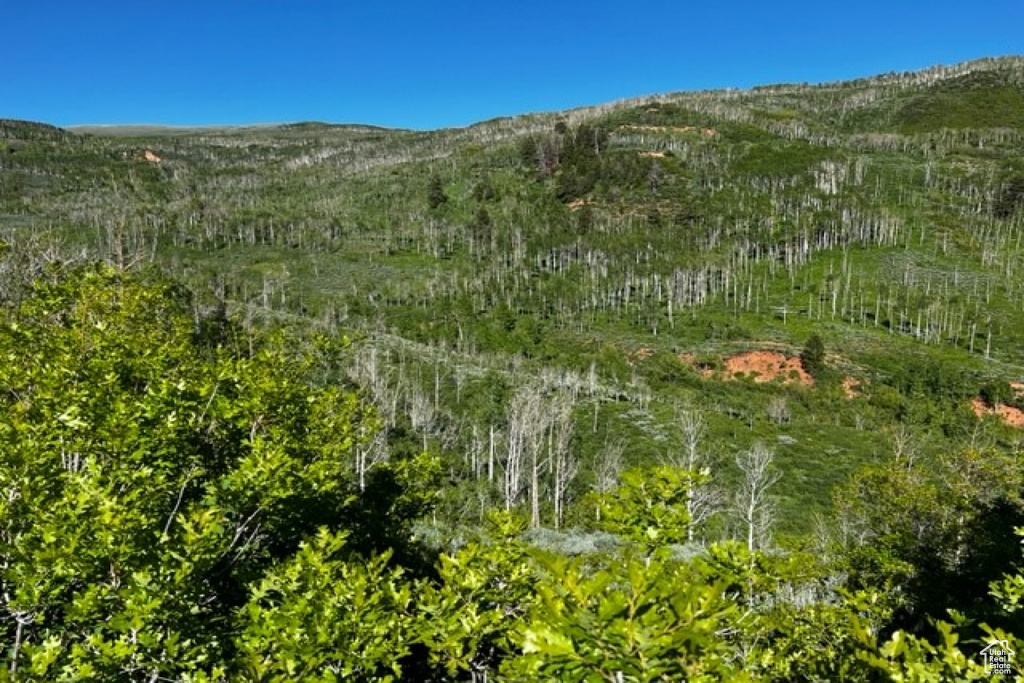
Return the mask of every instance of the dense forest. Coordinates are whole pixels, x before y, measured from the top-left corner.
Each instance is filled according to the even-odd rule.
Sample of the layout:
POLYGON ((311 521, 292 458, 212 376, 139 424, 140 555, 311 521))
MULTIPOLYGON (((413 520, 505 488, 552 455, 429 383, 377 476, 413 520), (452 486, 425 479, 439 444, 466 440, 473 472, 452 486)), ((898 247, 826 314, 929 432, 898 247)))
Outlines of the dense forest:
POLYGON ((67 130, 40 123, 0 120, 0 494, 0 681, 367 681, 941 681, 1019 677, 1013 656, 1004 671, 981 654, 992 643, 1015 654, 1023 646, 1024 528, 1024 58, 1000 58, 839 83, 673 94, 427 132, 317 123, 209 128, 99 127, 67 130))

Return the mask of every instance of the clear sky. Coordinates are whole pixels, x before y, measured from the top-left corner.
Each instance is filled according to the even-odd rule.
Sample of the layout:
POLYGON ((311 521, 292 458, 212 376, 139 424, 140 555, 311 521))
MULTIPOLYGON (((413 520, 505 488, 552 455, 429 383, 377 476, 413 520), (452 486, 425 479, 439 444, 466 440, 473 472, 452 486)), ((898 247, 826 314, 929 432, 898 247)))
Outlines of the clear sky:
POLYGON ((63 125, 100 123, 221 124, 315 120, 427 129, 463 125, 497 116, 562 109, 652 93, 790 82, 822 82, 957 62, 980 57, 1024 53, 1024 0, 767 1, 577 0, 340 1, 335 0, 1 0, 0 5, 0 118, 21 118, 63 125))

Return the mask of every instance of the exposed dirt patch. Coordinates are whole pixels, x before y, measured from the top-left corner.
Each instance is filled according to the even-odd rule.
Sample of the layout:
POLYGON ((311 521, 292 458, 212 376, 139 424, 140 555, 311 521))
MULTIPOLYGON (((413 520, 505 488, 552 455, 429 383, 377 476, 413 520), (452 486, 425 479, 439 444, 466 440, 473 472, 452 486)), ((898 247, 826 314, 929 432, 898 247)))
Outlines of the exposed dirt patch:
POLYGON ((809 386, 814 384, 814 378, 803 369, 800 358, 773 351, 749 351, 725 359, 724 364, 725 372, 728 377, 733 377, 739 374, 752 377, 755 382, 760 383, 778 381, 809 386))
POLYGON ((982 417, 987 414, 990 414, 996 411, 990 407, 980 398, 975 397, 971 402, 973 411, 978 418, 982 417))
POLYGON ((1024 428, 1024 412, 1017 408, 1008 405, 1000 404, 996 409, 998 414, 1004 422, 1011 426, 1019 428, 1024 428))
POLYGON ((641 347, 634 351, 627 356, 627 359, 630 363, 641 362, 653 355, 654 351, 653 349, 646 347, 641 347))
POLYGON ((811 387, 814 383, 814 378, 803 369, 800 359, 795 356, 790 356, 778 351, 758 350, 744 352, 725 358, 718 370, 705 363, 698 362, 696 355, 688 352, 678 354, 679 360, 693 368, 704 378, 718 377, 725 380, 731 380, 740 377, 747 377, 758 383, 763 383, 776 381, 786 384, 798 384, 811 387))
POLYGON ((159 163, 163 160, 151 150, 146 149, 143 153, 143 159, 150 162, 155 163, 159 163))
POLYGON ((1005 423, 1016 428, 1024 428, 1024 412, 1017 408, 1003 404, 999 404, 994 407, 989 406, 980 398, 974 398, 972 401, 972 407, 975 414, 979 417, 995 414, 1005 423))
POLYGON ((580 208, 586 204, 586 203, 582 198, 578 198, 568 203, 567 207, 570 211, 574 211, 580 208))
POLYGON ((640 153, 640 156, 658 158, 663 158, 667 155, 665 152, 655 151, 645 151, 640 153))
POLYGON ((863 380, 849 376, 845 376, 841 384, 845 397, 851 399, 855 398, 863 393, 862 387, 864 383, 863 380))
POLYGON ((667 126, 637 125, 627 124, 620 126, 620 129, 629 130, 659 132, 672 132, 699 133, 706 137, 712 137, 718 134, 714 128, 701 128, 693 126, 667 126))

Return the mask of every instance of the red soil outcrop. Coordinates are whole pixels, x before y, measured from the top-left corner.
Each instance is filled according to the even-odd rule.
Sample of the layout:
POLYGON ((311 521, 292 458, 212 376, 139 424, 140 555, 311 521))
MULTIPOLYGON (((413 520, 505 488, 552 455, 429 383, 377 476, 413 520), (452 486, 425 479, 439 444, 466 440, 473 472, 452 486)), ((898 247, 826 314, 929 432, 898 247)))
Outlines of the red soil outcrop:
POLYGON ((1016 428, 1024 428, 1024 412, 1017 408, 1003 404, 998 404, 994 407, 988 405, 980 398, 976 398, 972 399, 972 409, 978 417, 995 414, 1005 423, 1016 428))
POLYGON ((751 376, 754 381, 759 383, 775 381, 779 381, 809 386, 814 384, 814 379, 803 368, 799 358, 772 351, 749 351, 729 357, 725 360, 724 366, 727 376, 732 377, 738 374, 751 376))

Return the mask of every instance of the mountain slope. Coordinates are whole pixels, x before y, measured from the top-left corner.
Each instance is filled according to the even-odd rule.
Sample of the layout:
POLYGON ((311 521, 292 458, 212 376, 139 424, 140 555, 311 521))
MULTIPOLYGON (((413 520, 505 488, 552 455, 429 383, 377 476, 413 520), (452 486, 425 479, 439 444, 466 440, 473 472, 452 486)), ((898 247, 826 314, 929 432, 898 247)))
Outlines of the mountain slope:
MULTIPOLYGON (((907 439, 925 459, 978 439, 1013 448, 1017 433, 993 420, 978 423, 969 401, 983 392, 996 403, 1013 404, 1008 382, 1024 377, 1024 313, 1021 309, 1024 214, 1024 59, 1012 57, 833 84, 768 86, 751 90, 669 94, 564 112, 493 120, 462 129, 421 132, 316 124, 164 131, 92 129, 84 135, 29 123, 0 123, 0 223, 10 272, 39 273, 42 261, 97 254, 124 265, 154 263, 243 318, 355 330, 385 365, 377 376, 359 375, 418 416, 407 425, 391 407, 392 430, 449 452, 454 479, 472 483, 483 477, 470 457, 490 428, 509 430, 509 396, 520 383, 576 387, 574 451, 584 464, 573 485, 577 499, 595 483, 597 463, 609 447, 623 442, 626 463, 671 458, 682 449, 678 406, 699 406, 708 424, 702 448, 712 453, 724 489, 738 476, 732 454, 761 440, 776 450, 784 528, 807 528, 830 503, 830 489, 865 463, 885 457, 907 439), (813 334, 824 341, 826 368, 811 386, 758 376, 736 379, 738 353, 768 350, 794 360, 813 334)), ((471 515, 462 495, 452 496, 451 516, 471 515)))

